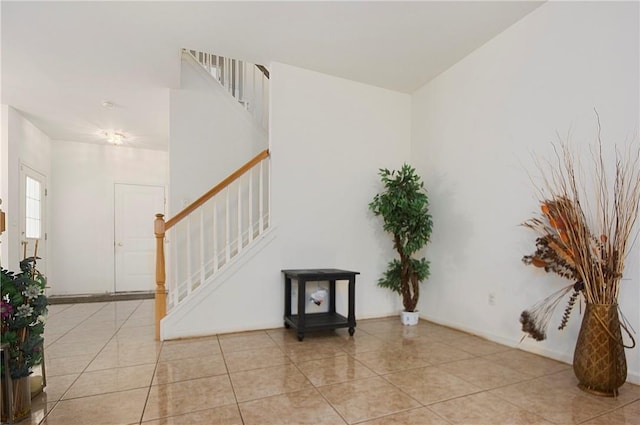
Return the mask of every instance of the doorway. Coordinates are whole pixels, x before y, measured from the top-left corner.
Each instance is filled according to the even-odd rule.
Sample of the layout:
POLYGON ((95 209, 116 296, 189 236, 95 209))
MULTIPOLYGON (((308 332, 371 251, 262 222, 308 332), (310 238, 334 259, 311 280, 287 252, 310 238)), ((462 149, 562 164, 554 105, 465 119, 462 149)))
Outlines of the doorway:
POLYGON ((114 221, 115 279, 113 292, 151 291, 155 290, 155 236, 153 230, 154 216, 158 213, 164 213, 165 198, 164 193, 164 187, 128 184, 115 184, 114 221))
POLYGON ((24 164, 20 164, 20 259, 26 257, 30 257, 35 255, 41 258, 37 262, 37 268, 43 275, 47 276, 47 241, 46 198, 47 194, 46 181, 46 176, 32 168, 24 164))

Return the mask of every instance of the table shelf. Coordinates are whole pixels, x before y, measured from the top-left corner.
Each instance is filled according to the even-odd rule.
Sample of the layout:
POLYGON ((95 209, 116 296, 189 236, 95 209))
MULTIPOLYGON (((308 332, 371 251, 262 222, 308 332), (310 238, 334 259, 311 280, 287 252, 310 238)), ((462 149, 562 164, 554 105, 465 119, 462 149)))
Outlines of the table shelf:
MULTIPOLYGON (((347 318, 337 313, 331 313, 328 312, 324 313, 319 313, 305 314, 305 330, 322 330, 349 327, 349 322, 347 318)), ((298 329, 298 315, 293 315, 285 317, 285 322, 294 328, 298 329)))
POLYGON ((355 331, 355 276, 360 273, 336 269, 303 269, 301 270, 282 270, 285 277, 284 299, 285 303, 284 314, 284 325, 288 328, 292 327, 297 330, 297 337, 299 341, 303 340, 306 331, 327 330, 341 328, 349 328, 349 334, 353 335, 355 331), (306 313, 306 282, 329 281, 329 311, 322 313, 306 313), (348 313, 347 317, 336 312, 336 280, 348 280, 348 313), (298 314, 292 314, 291 310, 292 298, 291 294, 293 281, 297 282, 298 288, 298 295, 297 300, 298 314))

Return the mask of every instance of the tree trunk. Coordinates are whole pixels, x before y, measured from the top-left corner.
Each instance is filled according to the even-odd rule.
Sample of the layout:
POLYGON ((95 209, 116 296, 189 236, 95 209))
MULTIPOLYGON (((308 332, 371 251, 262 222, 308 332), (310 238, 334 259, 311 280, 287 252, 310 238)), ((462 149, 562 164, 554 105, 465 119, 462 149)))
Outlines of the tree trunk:
POLYGON ((404 253, 402 242, 398 235, 394 235, 394 245, 400 257, 401 267, 400 279, 401 281, 401 290, 404 310, 408 312, 413 312, 417 305, 419 294, 419 288, 417 280, 412 268, 412 265, 410 256, 404 253))
POLYGON ((419 283, 417 277, 415 273, 412 273, 410 278, 411 282, 411 285, 413 293, 411 302, 412 304, 411 311, 415 311, 419 298, 419 283))

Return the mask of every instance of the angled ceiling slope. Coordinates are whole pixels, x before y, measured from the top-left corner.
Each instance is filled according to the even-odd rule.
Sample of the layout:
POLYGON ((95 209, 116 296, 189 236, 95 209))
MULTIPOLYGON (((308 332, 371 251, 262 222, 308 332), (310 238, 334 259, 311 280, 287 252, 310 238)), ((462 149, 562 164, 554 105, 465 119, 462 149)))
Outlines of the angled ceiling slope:
POLYGON ((2 102, 18 109, 53 139, 103 143, 97 131, 104 128, 121 129, 131 134, 131 146, 166 150, 168 144, 169 90, 179 85, 180 48, 186 47, 263 64, 276 61, 401 92, 412 92, 539 6, 541 1, 336 2, 20 2, 3 1, 1 5, 2 33, 2 102), (106 99, 115 105, 108 110, 101 105, 106 99))

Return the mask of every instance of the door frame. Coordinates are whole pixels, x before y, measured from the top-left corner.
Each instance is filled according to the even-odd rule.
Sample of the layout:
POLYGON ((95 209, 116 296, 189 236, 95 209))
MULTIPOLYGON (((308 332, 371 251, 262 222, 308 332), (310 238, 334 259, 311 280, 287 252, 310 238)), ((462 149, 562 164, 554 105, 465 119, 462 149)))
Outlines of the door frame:
MULTIPOLYGON (((118 245, 117 210, 117 196, 116 191, 118 186, 126 186, 147 187, 160 188, 163 192, 163 211, 155 212, 165 214, 167 206, 167 189, 166 185, 158 184, 143 184, 132 182, 126 182, 116 181, 113 185, 113 260, 113 294, 118 293, 117 289, 118 271, 117 251, 118 245)), ((150 224, 150 228, 152 228, 152 224, 150 224)), ((124 290, 119 292, 125 292, 124 290)))
MULTIPOLYGON (((44 259, 37 268, 43 275, 47 276, 47 265, 49 261, 48 254, 48 228, 47 211, 48 181, 46 175, 34 167, 20 160, 19 167, 19 234, 18 242, 19 254, 19 259, 22 260, 24 251, 23 242, 29 242, 38 240, 38 257, 44 259), (41 233, 40 238, 27 238, 25 234, 26 230, 26 177, 39 181, 41 185, 40 192, 40 213, 41 233)), ((26 253, 28 258, 34 254, 35 245, 28 245, 26 253)))

